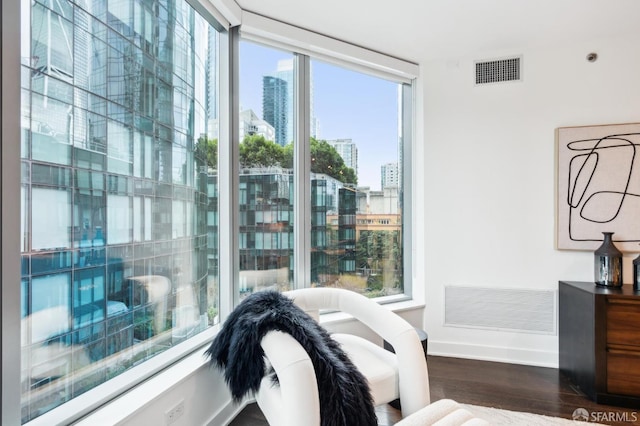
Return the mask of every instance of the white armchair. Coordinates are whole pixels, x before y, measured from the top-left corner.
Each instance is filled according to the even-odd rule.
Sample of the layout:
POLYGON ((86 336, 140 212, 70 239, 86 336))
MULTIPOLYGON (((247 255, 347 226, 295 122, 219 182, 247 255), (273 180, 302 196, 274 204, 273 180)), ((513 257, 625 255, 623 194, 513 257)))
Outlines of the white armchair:
MULTIPOLYGON (((317 320, 319 316, 319 311, 325 309, 345 312, 364 324, 393 346, 395 353, 386 350, 378 345, 358 336, 345 334, 332 334, 333 338, 338 341, 353 363, 367 379, 375 405, 387 403, 400 398, 403 418, 430 404, 430 399, 427 366, 421 342, 414 328, 397 314, 360 294, 348 290, 332 288, 309 288, 284 293, 299 307, 317 320)), ((264 378, 256 397, 257 402, 271 425, 307 425, 312 426, 320 424, 317 386, 313 367, 303 348, 290 335, 277 331, 270 331, 262 340, 261 344, 266 357, 273 367, 278 377, 280 385, 275 387, 268 378, 264 378)))

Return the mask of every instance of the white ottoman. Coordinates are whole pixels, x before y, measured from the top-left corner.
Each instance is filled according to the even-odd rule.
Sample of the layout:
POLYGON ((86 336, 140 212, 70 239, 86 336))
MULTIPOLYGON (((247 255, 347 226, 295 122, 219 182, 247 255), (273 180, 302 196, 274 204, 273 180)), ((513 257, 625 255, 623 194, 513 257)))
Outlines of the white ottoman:
POLYGON ((424 426, 428 425, 447 426, 485 426, 490 424, 484 420, 478 418, 455 401, 448 399, 442 399, 424 407, 398 422, 395 426, 424 426))

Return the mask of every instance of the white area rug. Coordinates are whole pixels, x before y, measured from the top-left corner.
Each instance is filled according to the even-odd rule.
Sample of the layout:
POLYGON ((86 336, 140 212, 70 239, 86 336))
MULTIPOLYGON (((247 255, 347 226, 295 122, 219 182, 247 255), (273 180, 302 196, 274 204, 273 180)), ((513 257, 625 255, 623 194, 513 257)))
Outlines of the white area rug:
POLYGON ((597 423, 578 421, 555 417, 546 416, 534 414, 479 406, 467 404, 460 404, 465 408, 476 416, 487 421, 492 425, 505 425, 542 426, 564 426, 597 425, 597 423))

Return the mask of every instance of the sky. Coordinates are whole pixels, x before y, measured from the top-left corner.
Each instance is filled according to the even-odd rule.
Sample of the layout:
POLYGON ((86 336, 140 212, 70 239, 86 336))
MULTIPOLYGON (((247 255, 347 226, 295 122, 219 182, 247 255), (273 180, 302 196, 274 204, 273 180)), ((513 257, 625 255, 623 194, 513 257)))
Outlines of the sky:
MULTIPOLYGON (((314 95, 314 113, 320 124, 319 139, 351 139, 358 147, 358 186, 370 186, 372 190, 380 190, 382 164, 398 161, 398 84, 389 81, 311 59, 312 67, 314 95)), ((293 58, 291 53, 261 46, 247 42, 240 42, 240 103, 242 109, 252 109, 262 119, 262 76, 275 73, 279 60, 293 58)))

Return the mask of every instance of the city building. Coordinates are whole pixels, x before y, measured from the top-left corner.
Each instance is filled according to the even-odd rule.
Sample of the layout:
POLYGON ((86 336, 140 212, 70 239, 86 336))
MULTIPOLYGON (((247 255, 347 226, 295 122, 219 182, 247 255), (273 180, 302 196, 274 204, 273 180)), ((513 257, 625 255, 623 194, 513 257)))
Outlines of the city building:
POLYGON ((289 115, 290 94, 289 83, 284 79, 272 76, 263 76, 263 98, 262 102, 263 110, 263 119, 275 128, 275 142, 283 147, 291 141, 289 130, 289 115))
POLYGON ((393 187, 400 188, 400 181, 399 164, 397 161, 392 163, 386 163, 381 166, 381 189, 388 187, 393 187))
POLYGON ((346 166, 353 169, 358 176, 358 150, 356 144, 350 139, 335 139, 325 141, 330 145, 336 150, 343 160, 346 166))
MULTIPOLYGON (((293 170, 272 167, 242 169, 239 179, 239 249, 239 291, 244 294, 267 288, 285 290, 290 288, 294 273, 293 250, 294 215, 293 206, 293 170)), ((346 187, 339 181, 327 175, 313 173, 311 181, 311 259, 312 267, 311 280, 316 285, 325 285, 334 282, 341 273, 355 273, 355 205, 355 190, 346 187)), ((217 241, 219 233, 217 217, 210 215, 207 223, 208 241, 217 241)), ((218 247, 213 243, 208 249, 208 257, 211 265, 218 265, 218 247)), ((209 205, 218 205, 217 191, 210 189, 209 205)), ((211 173, 208 177, 208 184, 213 189, 217 184, 217 175, 211 173)))
POLYGON ((397 186, 390 186, 383 189, 384 190, 374 191, 369 188, 371 187, 357 187, 357 210, 358 214, 371 214, 394 215, 401 215, 401 209, 399 196, 400 192, 397 186))
POLYGON ((210 324, 207 313, 214 305, 207 261, 207 228, 195 218, 207 217, 206 175, 200 173, 192 147, 199 136, 207 133, 207 120, 216 121, 216 76, 208 71, 217 56, 217 38, 203 17, 182 9, 191 19, 158 21, 152 19, 158 12, 175 17, 176 5, 137 4, 136 13, 114 6, 107 15, 95 9, 96 16, 67 2, 63 8, 52 10, 40 3, 32 3, 31 62, 23 65, 24 103, 22 107, 22 179, 23 213, 21 220, 22 418, 26 422, 206 329, 210 324), (189 42, 191 33, 210 30, 199 52, 189 42), (104 32, 89 33, 87 28, 104 28, 104 32), (190 74, 181 67, 192 64, 190 74))
MULTIPOLYGON (((277 138, 276 142, 281 145, 285 145, 293 140, 294 131, 292 118, 294 111, 294 63, 293 59, 284 59, 278 61, 276 71, 268 76, 282 81, 284 84, 280 83, 276 84, 270 79, 264 79, 263 96, 263 108, 265 108, 265 97, 270 110, 263 109, 264 119, 268 121, 276 130, 277 138), (279 111, 284 111, 287 118, 283 120, 278 118, 279 111), (284 95, 280 92, 284 91, 284 95)), ((314 99, 313 68, 310 69, 310 135, 317 138, 319 134, 319 122, 314 113, 314 99)))
POLYGON ((243 141, 245 136, 259 135, 270 141, 275 141, 275 128, 265 120, 260 119, 253 110, 249 109, 240 111, 239 119, 240 123, 239 132, 239 140, 243 141))

